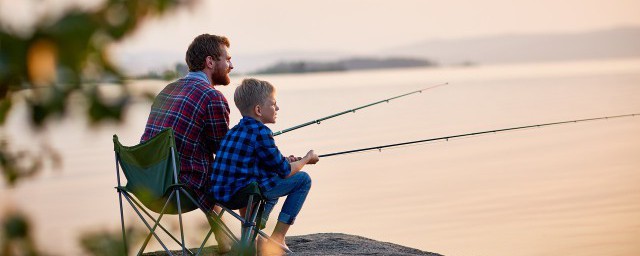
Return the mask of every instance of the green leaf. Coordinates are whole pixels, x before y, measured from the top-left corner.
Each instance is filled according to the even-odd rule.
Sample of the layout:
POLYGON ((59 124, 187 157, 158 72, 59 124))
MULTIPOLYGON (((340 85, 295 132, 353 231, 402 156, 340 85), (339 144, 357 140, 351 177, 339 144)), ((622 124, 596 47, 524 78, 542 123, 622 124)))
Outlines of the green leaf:
POLYGON ((11 97, 8 97, 4 99, 0 99, 0 125, 3 125, 8 115, 12 105, 12 102, 11 97))

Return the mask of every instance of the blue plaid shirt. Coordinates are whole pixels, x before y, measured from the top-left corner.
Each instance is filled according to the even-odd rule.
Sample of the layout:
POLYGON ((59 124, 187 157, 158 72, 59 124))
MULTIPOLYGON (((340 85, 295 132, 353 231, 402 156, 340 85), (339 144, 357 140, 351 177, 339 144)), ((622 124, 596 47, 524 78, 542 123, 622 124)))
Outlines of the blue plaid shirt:
POLYGON ((254 181, 258 183, 263 191, 268 190, 274 187, 275 183, 274 179, 278 177, 284 178, 290 174, 291 168, 289 163, 279 150, 275 144, 271 130, 261 122, 249 117, 243 117, 237 125, 228 131, 221 143, 215 159, 212 165, 213 169, 211 177, 211 187, 210 191, 216 200, 224 202, 228 202, 235 193, 249 184, 254 181))

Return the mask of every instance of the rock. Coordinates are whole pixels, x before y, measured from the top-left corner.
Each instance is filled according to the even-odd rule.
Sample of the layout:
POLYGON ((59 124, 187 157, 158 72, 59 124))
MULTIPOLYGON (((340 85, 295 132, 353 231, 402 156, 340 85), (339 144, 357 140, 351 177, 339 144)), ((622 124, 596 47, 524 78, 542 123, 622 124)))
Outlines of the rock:
MULTIPOLYGON (((391 243, 378 241, 359 236, 336 233, 320 233, 300 236, 287 236, 287 244, 294 253, 291 255, 408 255, 419 255, 442 256, 439 254, 428 252, 391 243)), ((211 246, 204 249, 204 255, 217 255, 217 246, 211 246)), ((144 254, 154 256, 167 255, 164 251, 144 254)), ((181 251, 171 251, 176 255, 181 255, 181 251)), ((224 255, 233 255, 231 253, 224 255)))
POLYGON ((293 255, 427 255, 436 256, 441 254, 432 253, 391 243, 378 241, 359 236, 336 233, 320 233, 318 234, 312 234, 308 235, 287 237, 287 244, 294 253, 293 255))

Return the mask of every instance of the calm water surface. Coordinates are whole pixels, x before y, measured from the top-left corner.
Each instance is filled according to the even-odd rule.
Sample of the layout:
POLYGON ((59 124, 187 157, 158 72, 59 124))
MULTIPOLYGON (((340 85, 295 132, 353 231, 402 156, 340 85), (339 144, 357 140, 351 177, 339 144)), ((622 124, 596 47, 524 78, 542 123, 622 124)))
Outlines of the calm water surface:
MULTIPOLYGON (((482 136, 444 142, 326 158, 306 169, 315 180, 311 193, 290 235, 325 232, 344 232, 449 255, 640 255, 640 117, 565 125, 482 136)), ((277 143, 285 154, 303 155, 310 148, 321 154, 399 142, 517 126, 640 112, 640 59, 623 60, 553 63, 459 68, 415 69, 298 75, 260 76, 278 86, 279 122, 271 127, 274 131, 375 101, 444 82, 449 85, 377 106, 276 137, 277 143)), ((65 159, 62 171, 46 171, 37 178, 12 189, 1 188, 0 198, 4 209, 19 208, 27 212, 35 223, 38 243, 53 253, 79 252, 75 241, 81 232, 99 229, 119 230, 119 225, 111 135, 115 133, 127 144, 137 144, 144 127, 150 104, 140 102, 131 107, 124 124, 89 128, 78 112, 62 123, 52 124, 44 134, 36 135, 28 129, 20 108, 10 117, 8 129, 22 147, 36 147, 35 138, 46 140, 59 149, 65 159)), ((166 83, 159 81, 137 81, 131 85, 136 89, 158 92, 166 83)), ((234 86, 220 88, 231 101, 234 86)), ((198 216, 189 214, 191 226, 201 225, 198 216)), ((234 108, 231 123, 236 124, 240 117, 234 108)), ((238 84, 242 78, 234 76, 232 84, 238 84)))

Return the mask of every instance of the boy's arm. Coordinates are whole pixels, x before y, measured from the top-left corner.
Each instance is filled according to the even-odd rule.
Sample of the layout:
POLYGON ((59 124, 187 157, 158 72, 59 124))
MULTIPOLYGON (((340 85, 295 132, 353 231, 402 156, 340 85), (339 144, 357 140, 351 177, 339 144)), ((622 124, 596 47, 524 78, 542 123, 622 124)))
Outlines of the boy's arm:
POLYGON ((304 157, 297 161, 291 162, 290 163, 291 167, 291 171, 290 174, 286 177, 288 178, 292 176, 298 172, 307 164, 314 164, 318 162, 319 158, 317 154, 312 150, 310 150, 304 157))
POLYGON ((285 178, 290 177, 301 170, 305 164, 314 164, 319 161, 318 155, 312 150, 308 152, 305 156, 299 160, 296 158, 297 161, 290 161, 291 159, 282 155, 275 144, 271 131, 267 129, 259 131, 258 133, 256 149, 256 154, 260 162, 268 169, 277 173, 280 177, 285 178))
POLYGON ((275 172, 278 176, 282 178, 286 178, 290 174, 291 170, 291 166, 288 158, 282 155, 277 147, 273 138, 272 133, 268 128, 264 127, 258 131, 255 143, 255 151, 259 165, 261 165, 264 171, 271 172, 275 172))

